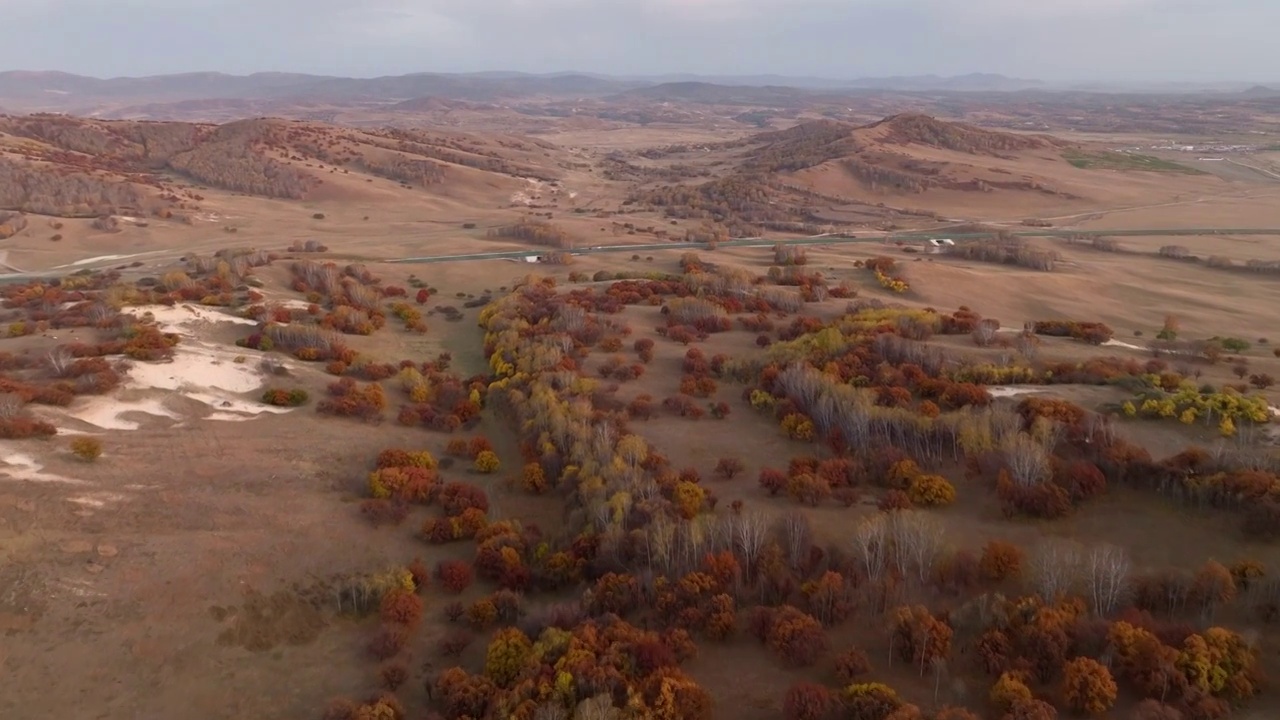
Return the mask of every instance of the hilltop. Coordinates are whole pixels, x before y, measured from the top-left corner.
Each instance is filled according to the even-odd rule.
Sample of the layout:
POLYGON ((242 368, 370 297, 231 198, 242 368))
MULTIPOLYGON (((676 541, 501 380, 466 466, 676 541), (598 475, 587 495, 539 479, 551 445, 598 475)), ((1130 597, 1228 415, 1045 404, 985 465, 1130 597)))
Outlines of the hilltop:
POLYGON ((162 218, 198 209, 205 193, 216 191, 287 200, 337 199, 376 200, 385 185, 367 187, 377 179, 438 195, 455 195, 479 188, 509 194, 527 179, 554 181, 561 171, 546 159, 553 147, 535 140, 503 136, 403 129, 357 130, 318 123, 263 119, 238 121, 220 125, 173 122, 103 121, 52 115, 0 118, 0 208, 62 217, 88 217, 112 214, 150 215, 162 218))

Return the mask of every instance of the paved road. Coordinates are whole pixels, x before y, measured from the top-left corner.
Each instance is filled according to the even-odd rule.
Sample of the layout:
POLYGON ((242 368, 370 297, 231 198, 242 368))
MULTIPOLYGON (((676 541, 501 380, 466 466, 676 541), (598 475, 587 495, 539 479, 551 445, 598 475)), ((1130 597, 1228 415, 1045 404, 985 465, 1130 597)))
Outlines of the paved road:
MULTIPOLYGON (((777 244, 802 246, 811 245, 878 244, 889 242, 924 242, 931 239, 948 238, 956 240, 991 238, 990 233, 951 233, 935 231, 923 233, 888 233, 878 232, 860 233, 856 237, 824 235, 787 239, 757 237, 732 239, 718 243, 717 247, 771 247, 777 244)), ((1280 228, 1197 228, 1191 229, 1076 230, 1056 229, 1013 230, 1011 234, 1021 237, 1058 237, 1081 236, 1136 237, 1218 235, 1280 235, 1280 228)), ((525 250, 397 258, 393 259, 365 258, 366 262, 384 262, 406 264, 419 264, 487 260, 518 260, 547 254, 550 250, 525 250)), ((602 245, 572 250, 576 256, 607 253, 625 253, 640 254, 657 251, 706 249, 707 244, 699 242, 665 242, 659 243, 602 245)), ((39 272, 0 273, 0 284, 63 276, 78 270, 93 270, 122 264, 121 258, 39 272)), ((176 260, 179 255, 194 252, 188 247, 181 252, 170 253, 158 258, 153 256, 151 260, 176 260)))
MULTIPOLYGON (((789 245, 824 245, 897 242, 923 242, 931 239, 948 238, 955 240, 990 238, 991 233, 961 233, 930 232, 932 233, 862 234, 855 237, 823 235, 795 239, 741 238, 717 243, 717 247, 771 247, 776 244, 789 245)), ((1201 228, 1197 229, 1143 229, 1087 231, 1077 230, 1040 230, 1012 231, 1013 235, 1021 237, 1120 236, 1130 237, 1214 235, 1280 235, 1280 229, 1248 228, 1241 229, 1219 228, 1201 228)), ((416 264, 503 259, 520 259, 548 254, 549 250, 512 251, 399 258, 383 262, 416 264)), ((701 242, 666 242, 661 243, 607 245, 576 249, 571 251, 574 255, 629 252, 633 254, 665 250, 704 249, 708 246, 701 242)))

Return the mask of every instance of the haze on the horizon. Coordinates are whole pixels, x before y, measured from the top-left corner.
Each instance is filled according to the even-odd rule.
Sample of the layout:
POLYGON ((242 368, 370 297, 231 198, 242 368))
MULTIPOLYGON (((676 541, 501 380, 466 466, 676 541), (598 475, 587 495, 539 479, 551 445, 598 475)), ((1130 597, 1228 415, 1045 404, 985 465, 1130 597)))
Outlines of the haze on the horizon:
POLYGON ((708 75, 774 74, 846 79, 889 75, 993 73, 1052 81, 1128 81, 1265 82, 1280 79, 1274 48, 1275 28, 1280 27, 1280 1, 1263 0, 360 0, 0 0, 8 32, 0 49, 0 69, 53 70, 103 77, 214 71, 243 74, 267 70, 350 76, 505 70, 539 73, 570 70, 622 75, 693 73, 708 75))

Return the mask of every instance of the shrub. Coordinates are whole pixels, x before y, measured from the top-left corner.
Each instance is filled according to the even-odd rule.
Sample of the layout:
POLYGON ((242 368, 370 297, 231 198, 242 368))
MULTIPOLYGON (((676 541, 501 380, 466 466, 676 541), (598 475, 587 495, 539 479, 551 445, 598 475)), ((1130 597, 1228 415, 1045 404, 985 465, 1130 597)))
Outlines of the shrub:
MULTIPOLYGON (((442 637, 437 647, 440 654, 445 657, 455 657, 461 654, 471 643, 474 639, 474 634, 468 630, 459 628, 451 630, 442 637)), ((458 615, 451 620, 455 621, 465 613, 460 604, 456 607, 458 615)))
POLYGON ((871 672, 871 664, 865 653, 855 648, 840 654, 835 659, 835 671, 837 679, 842 687, 853 683, 855 679, 871 672))
POLYGON ((391 663, 381 668, 379 672, 380 685, 390 691, 394 691, 404 684, 408 680, 409 674, 407 668, 403 665, 399 663, 391 663))
POLYGON ((397 625, 384 625, 371 640, 368 646, 369 653, 377 660, 386 660, 398 654, 405 646, 409 638, 409 633, 404 627, 397 625))
POLYGON ((496 453, 491 450, 484 450, 477 455, 474 461, 474 468, 479 472, 487 474, 493 473, 499 470, 500 466, 500 461, 496 453))
POLYGON ((715 475, 725 480, 731 480, 743 471, 745 467, 743 463, 739 458, 720 458, 714 470, 715 475))
POLYGON ((540 494, 546 491, 549 487, 546 477, 545 472, 540 464, 536 462, 530 462, 525 465, 522 474, 522 485, 526 491, 536 494, 540 494))
POLYGON ((918 475, 911 480, 906 492, 914 505, 922 507, 937 507, 950 505, 955 501, 956 493, 954 486, 940 475, 918 475))
POLYGON ((469 624, 477 631, 482 631, 492 626, 498 619, 497 609, 492 601, 488 599, 482 599, 477 601, 467 608, 466 615, 469 624))
POLYGON ((1018 577, 1021 572, 1024 556, 1022 550, 1012 543, 996 540, 991 540, 984 546, 979 564, 980 573, 989 580, 996 582, 1018 577))
POLYGON ((284 407, 298 407, 306 404, 309 400, 309 395, 304 389, 298 388, 287 390, 276 388, 270 388, 265 390, 262 396, 262 402, 269 405, 284 407))
POLYGON ((787 487, 788 481, 786 473, 780 470, 772 468, 765 468, 760 471, 758 482, 760 486, 768 492, 770 496, 775 496, 781 491, 787 487))
POLYGON ((467 589, 474 580, 474 572, 470 565, 462 561, 456 560, 443 560, 436 566, 436 577, 444 588, 451 593, 458 594, 467 589))
POLYGON ((408 515, 409 507, 406 502, 384 498, 372 498, 362 501, 360 508, 362 514, 376 527, 384 525, 399 525, 408 515))
POLYGON ((70 444, 71 452, 79 459, 86 462, 94 462, 102 453, 103 448, 101 441, 93 437, 82 436, 73 439, 70 444))
POLYGON ((783 720, 825 720, 830 717, 838 706, 837 700, 829 689, 816 683, 801 681, 792 686, 786 693, 783 703, 783 720))
POLYGON ((429 451, 409 451, 398 448, 387 448, 379 452, 376 461, 377 469, 415 467, 430 470, 435 470, 439 466, 429 451))

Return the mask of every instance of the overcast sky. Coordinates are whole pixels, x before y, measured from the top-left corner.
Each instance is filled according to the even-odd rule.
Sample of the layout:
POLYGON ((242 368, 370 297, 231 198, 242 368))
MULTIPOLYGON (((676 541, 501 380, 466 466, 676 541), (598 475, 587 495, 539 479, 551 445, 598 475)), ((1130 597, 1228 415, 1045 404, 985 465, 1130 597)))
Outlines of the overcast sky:
POLYGON ((616 74, 773 74, 850 78, 899 74, 991 72, 1050 80, 1209 80, 1274 81, 1280 79, 1276 32, 1280 25, 1280 0, 0 0, 5 33, 0 48, 0 69, 59 70, 102 77, 214 70, 239 74, 267 70, 362 76, 431 71, 519 70, 533 73, 572 70, 616 74))

